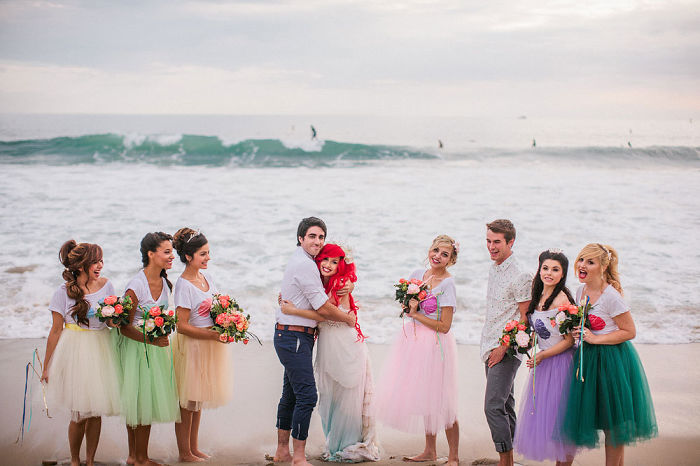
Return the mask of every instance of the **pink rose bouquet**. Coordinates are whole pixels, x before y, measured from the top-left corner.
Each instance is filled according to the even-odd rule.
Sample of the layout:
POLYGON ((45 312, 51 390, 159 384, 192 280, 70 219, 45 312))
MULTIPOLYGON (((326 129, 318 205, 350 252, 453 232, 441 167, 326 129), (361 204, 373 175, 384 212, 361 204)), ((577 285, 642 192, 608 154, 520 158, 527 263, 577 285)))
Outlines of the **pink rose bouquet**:
POLYGON ((159 306, 153 306, 149 308, 141 307, 144 313, 142 318, 133 323, 151 342, 157 338, 163 336, 168 335, 174 331, 177 323, 177 318, 173 310, 166 310, 164 305, 159 306))
POLYGON ((219 341, 226 343, 237 342, 241 341, 246 345, 251 337, 261 344, 260 340, 256 335, 249 331, 250 319, 250 314, 244 314, 244 311, 235 300, 228 295, 214 294, 210 311, 210 315, 214 322, 213 329, 219 333, 219 341))
POLYGON ((395 300, 399 302, 402 306, 402 310, 399 317, 403 317, 404 314, 408 313, 408 304, 410 300, 414 298, 420 301, 426 299, 429 295, 428 287, 425 283, 418 279, 414 279, 408 280, 401 278, 398 283, 393 286, 396 288, 395 295, 395 300))
POLYGON ((529 349, 532 347, 531 328, 525 323, 514 320, 509 320, 504 327, 503 333, 499 340, 500 345, 507 347, 507 354, 512 356, 518 354, 527 354, 529 349))
POLYGON ((109 321, 113 326, 118 327, 129 324, 129 314, 132 309, 133 305, 131 298, 128 296, 119 297, 112 295, 110 295, 100 302, 96 311, 95 314, 101 322, 105 322, 109 321))

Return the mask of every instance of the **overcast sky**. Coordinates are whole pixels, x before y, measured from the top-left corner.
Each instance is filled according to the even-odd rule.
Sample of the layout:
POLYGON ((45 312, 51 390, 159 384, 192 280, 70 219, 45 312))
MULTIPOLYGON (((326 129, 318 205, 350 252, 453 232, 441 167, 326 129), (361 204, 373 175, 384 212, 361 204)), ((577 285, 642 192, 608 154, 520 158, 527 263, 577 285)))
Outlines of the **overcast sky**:
POLYGON ((700 1, 662 0, 570 0, 464 1, 322 0, 226 2, 222 1, 59 1, 0 1, 0 112, 92 113, 335 114, 398 115, 591 117, 700 118, 700 1))

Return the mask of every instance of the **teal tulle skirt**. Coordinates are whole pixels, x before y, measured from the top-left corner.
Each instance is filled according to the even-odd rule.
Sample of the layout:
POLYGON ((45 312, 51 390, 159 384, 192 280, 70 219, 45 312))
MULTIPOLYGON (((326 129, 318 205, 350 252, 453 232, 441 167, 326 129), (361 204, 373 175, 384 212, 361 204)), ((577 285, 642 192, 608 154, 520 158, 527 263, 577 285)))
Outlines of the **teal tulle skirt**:
POLYGON ((652 400, 645 373, 637 352, 631 343, 627 341, 616 345, 599 345, 583 344, 583 382, 575 374, 580 365, 580 348, 575 351, 572 367, 573 371, 562 434, 569 441, 579 446, 593 448, 599 446, 599 432, 604 431, 607 444, 615 446, 626 445, 658 436, 658 429, 652 400))
POLYGON ((121 412, 128 426, 149 425, 155 423, 180 422, 180 409, 172 361, 171 347, 160 347, 135 341, 116 332, 111 332, 116 334, 113 340, 119 366, 121 393, 121 412), (146 357, 146 349, 148 354, 148 361, 146 357))

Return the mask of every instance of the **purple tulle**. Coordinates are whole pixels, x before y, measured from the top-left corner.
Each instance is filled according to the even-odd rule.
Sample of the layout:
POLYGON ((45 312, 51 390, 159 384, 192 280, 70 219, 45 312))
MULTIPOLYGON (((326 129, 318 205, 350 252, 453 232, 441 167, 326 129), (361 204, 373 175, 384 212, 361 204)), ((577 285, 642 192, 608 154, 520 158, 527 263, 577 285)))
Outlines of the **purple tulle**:
POLYGON ((533 404, 532 368, 522 396, 520 411, 518 415, 514 441, 514 450, 527 458, 536 461, 564 461, 571 460, 575 455, 576 447, 561 440, 560 429, 563 412, 560 412, 560 405, 565 407, 567 399, 570 380, 573 353, 571 349, 552 357, 544 360, 536 367, 535 390, 536 397, 533 404))

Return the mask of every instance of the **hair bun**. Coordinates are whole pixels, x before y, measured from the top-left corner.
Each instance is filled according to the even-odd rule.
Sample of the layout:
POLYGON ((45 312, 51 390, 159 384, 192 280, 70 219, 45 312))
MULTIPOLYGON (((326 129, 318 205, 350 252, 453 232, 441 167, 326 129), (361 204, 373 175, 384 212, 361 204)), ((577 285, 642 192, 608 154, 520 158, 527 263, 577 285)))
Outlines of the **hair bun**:
POLYGON ((184 245, 192 236, 196 235, 197 232, 191 228, 187 227, 183 227, 178 230, 173 236, 173 246, 176 250, 180 251, 184 245))

